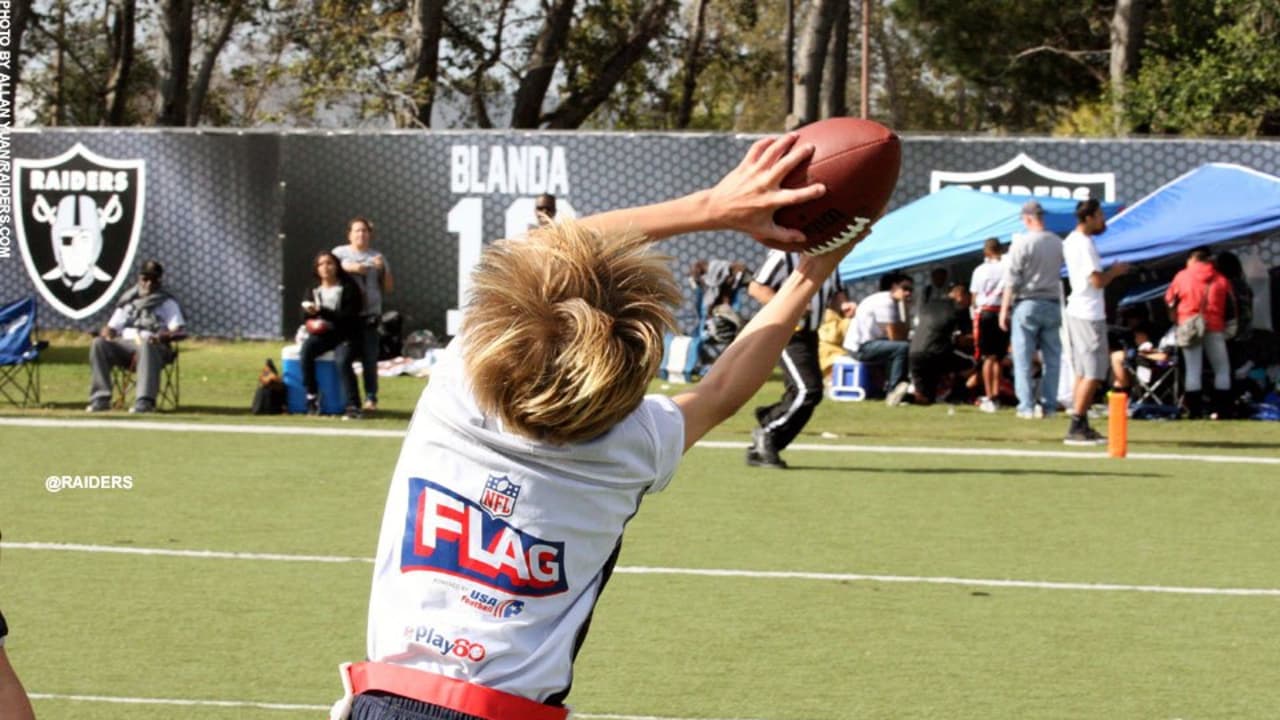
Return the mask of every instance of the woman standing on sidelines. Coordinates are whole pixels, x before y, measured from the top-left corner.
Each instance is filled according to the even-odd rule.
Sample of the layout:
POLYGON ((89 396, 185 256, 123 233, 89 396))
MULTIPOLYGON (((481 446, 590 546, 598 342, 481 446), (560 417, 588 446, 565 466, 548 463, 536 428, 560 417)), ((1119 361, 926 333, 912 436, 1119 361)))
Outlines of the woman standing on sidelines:
POLYGON ((1233 298, 1229 281, 1215 269, 1208 247, 1198 247, 1189 252, 1185 268, 1178 272, 1166 292, 1165 300, 1179 329, 1178 336, 1185 369, 1185 403, 1192 418, 1203 417, 1204 404, 1201 392, 1204 357, 1208 357, 1213 373, 1214 392, 1212 418, 1217 419, 1225 414, 1231 383, 1229 358, 1224 334, 1229 304, 1233 298), (1198 333, 1187 329, 1197 326, 1201 329, 1198 333))

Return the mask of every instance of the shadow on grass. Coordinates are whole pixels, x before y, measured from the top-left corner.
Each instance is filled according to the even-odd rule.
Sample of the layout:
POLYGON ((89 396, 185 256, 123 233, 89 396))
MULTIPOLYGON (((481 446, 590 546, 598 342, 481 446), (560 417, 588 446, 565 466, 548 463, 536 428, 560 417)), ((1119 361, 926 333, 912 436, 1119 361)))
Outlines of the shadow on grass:
MULTIPOLYGON (((213 405, 182 404, 177 411, 162 410, 152 413, 141 415, 129 413, 127 408, 92 414, 84 412, 87 401, 68 402, 45 402, 38 409, 77 413, 85 417, 104 418, 140 417, 155 419, 197 420, 201 417, 214 416, 222 418, 241 418, 245 419, 272 418, 292 418, 300 420, 307 420, 307 416, 300 414, 293 415, 285 414, 265 416, 254 416, 247 407, 241 408, 237 407, 213 405)), ((412 411, 389 409, 381 409, 366 416, 370 420, 390 420, 407 422, 412 417, 412 411)), ((341 417, 333 415, 322 418, 337 420, 341 417)))
POLYGON ((1170 440, 1163 444, 1175 445, 1180 448, 1223 449, 1259 449, 1280 451, 1280 443, 1250 442, 1224 441, 1190 440, 1170 440))
POLYGON ((1051 469, 1022 469, 1018 468, 998 469, 942 468, 921 468, 846 466, 842 467, 826 466, 802 465, 789 462, 789 469, 793 471, 838 472, 843 474, 856 473, 870 473, 900 475, 966 475, 1031 476, 1084 477, 1119 477, 1144 478, 1171 477, 1163 473, 1139 472, 1117 472, 1051 469))

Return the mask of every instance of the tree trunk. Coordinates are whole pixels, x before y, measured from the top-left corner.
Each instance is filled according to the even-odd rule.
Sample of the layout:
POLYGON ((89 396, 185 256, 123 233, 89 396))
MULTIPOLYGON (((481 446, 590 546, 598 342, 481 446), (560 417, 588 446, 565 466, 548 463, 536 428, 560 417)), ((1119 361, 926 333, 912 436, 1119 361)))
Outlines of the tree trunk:
POLYGON ((16 91, 19 81, 22 62, 21 52, 23 35, 28 20, 32 15, 31 0, 17 0, 14 6, 12 21, 11 52, 11 81, 6 87, 4 97, 9 109, 11 123, 16 125, 16 91))
POLYGON ((1114 131, 1119 135, 1127 135, 1129 127, 1125 97, 1127 81, 1137 73, 1146 25, 1145 0, 1117 0, 1111 23, 1110 79, 1113 99, 1114 131))
POLYGON ((542 121, 542 106, 556 67, 568 39, 575 7, 575 0, 555 0, 545 20, 527 64, 516 93, 510 124, 514 128, 538 128, 542 121))
POLYGON ((106 125, 119 126, 125 124, 125 109, 129 98, 128 86, 134 58, 134 45, 136 26, 136 0, 121 0, 112 23, 110 39, 110 52, 112 60, 104 99, 106 106, 106 125))
POLYGON ((822 91, 823 99, 822 117, 836 117, 848 115, 847 95, 848 73, 848 49, 850 22, 850 13, 849 0, 839 0, 834 17, 828 53, 828 62, 824 63, 825 71, 822 91))
POLYGON ((602 71, 587 88, 574 92, 559 105, 548 117, 550 129, 574 129, 580 126, 608 97, 626 72, 642 58, 650 42, 665 28, 668 17, 678 4, 677 0, 660 0, 651 4, 640 18, 632 34, 624 44, 602 63, 602 71))
POLYGON ((165 0, 161 13, 161 27, 163 38, 161 45, 161 66, 160 101, 156 119, 156 125, 173 126, 186 126, 189 89, 189 73, 192 44, 193 0, 165 0))
POLYGON ((884 22, 874 26, 877 52, 884 70, 885 95, 887 99, 891 127, 902 127, 906 124, 907 112, 906 104, 909 100, 903 97, 898 80, 897 65, 895 61, 895 50, 884 22))
POLYGON ((701 71, 702 47, 705 34, 705 13, 710 0, 699 0, 696 11, 693 31, 687 43, 684 61, 684 73, 675 122, 675 127, 679 129, 688 129, 691 119, 698 76, 701 71))
POLYGON ((198 125, 202 114, 216 61, 228 41, 235 26, 239 22, 243 6, 243 0, 232 0, 213 40, 203 58, 188 100, 185 123, 193 127, 198 125))
POLYGON ((796 128, 810 123, 818 119, 821 86, 825 56, 839 0, 811 0, 809 14, 802 34, 795 80, 795 103, 792 109, 796 128))
POLYGON ((439 70, 439 47, 443 28, 444 0, 414 0, 412 30, 415 45, 411 50, 414 67, 413 82, 415 102, 415 116, 420 128, 431 128, 431 118, 439 70))

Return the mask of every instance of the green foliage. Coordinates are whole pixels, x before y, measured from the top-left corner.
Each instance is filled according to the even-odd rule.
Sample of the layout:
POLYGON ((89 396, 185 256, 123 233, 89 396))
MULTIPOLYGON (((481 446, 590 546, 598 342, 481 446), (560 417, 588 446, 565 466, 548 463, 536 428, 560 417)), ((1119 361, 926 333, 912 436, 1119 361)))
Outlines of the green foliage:
POLYGON ((1200 44, 1173 44, 1177 54, 1160 54, 1161 46, 1150 47, 1143 55, 1143 66, 1128 95, 1130 119, 1134 124, 1155 133, 1235 136, 1280 135, 1280 24, 1280 0, 1217 0, 1213 6, 1214 26, 1210 35, 1207 23, 1198 24, 1195 38, 1200 44))
MULTIPOLYGON (((112 63, 105 30, 107 23, 102 6, 83 0, 65 0, 35 4, 34 27, 29 27, 24 35, 23 62, 21 84, 31 95, 37 125, 93 126, 106 124, 106 103, 107 85, 112 63), (61 69, 57 63, 61 47, 61 69)), ((124 125, 149 125, 153 114, 159 72, 152 58, 137 51, 125 93, 128 97, 124 125)))
POLYGON ((982 121, 979 127, 993 127, 1009 131, 1044 131, 1051 127, 1055 116, 1079 97, 1097 95, 1105 78, 1109 37, 1106 12, 1098 1, 1065 5, 1055 0, 1027 0, 1015 3, 986 0, 954 0, 944 3, 927 0, 892 0, 892 15, 920 46, 929 63, 945 74, 963 79, 982 103, 977 109, 982 121))
MULTIPOLYGON (((906 131, 1020 132, 1107 135, 1118 125, 1161 134, 1253 136, 1280 134, 1280 0, 1146 0, 1146 25, 1138 74, 1125 84, 1124 123, 1114 122, 1109 74, 1110 24, 1115 2, 1060 3, 1053 0, 874 0, 872 18, 872 115, 906 131)), ((413 0, 243 0, 240 18, 210 80, 201 122, 216 125, 416 127, 416 106, 433 96, 437 124, 453 127, 502 127, 508 124, 515 90, 527 73, 549 0, 452 0, 446 4, 437 80, 414 82, 413 0)), ((764 132, 782 129, 786 113, 785 3, 750 0, 709 0, 695 63, 687 63, 698 2, 666 0, 672 10, 661 32, 613 85, 606 99, 584 97, 654 3, 639 0, 577 0, 568 37, 541 108, 558 119, 570 104, 591 109, 582 127, 656 131, 679 127, 686 80, 694 74, 688 129, 764 132)), ((101 0, 35 0, 36 24, 24 34, 20 96, 41 124, 101 125, 111 56, 108 28, 115 4, 101 0)), ((151 124, 160 80, 157 56, 160 3, 139 1, 136 56, 127 89, 126 124, 151 124)), ((236 0, 195 0, 193 75, 236 0)), ((856 2, 849 52, 851 70, 860 62, 856 2)), ((812 4, 796 2, 797 33, 812 4)), ((850 72, 848 97, 857 97, 858 73, 850 72)))

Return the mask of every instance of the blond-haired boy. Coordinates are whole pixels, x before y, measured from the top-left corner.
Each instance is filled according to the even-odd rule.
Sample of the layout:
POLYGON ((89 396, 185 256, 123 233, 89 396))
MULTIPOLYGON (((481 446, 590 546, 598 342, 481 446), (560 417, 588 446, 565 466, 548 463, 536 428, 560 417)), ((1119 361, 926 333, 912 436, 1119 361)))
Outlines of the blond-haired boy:
POLYGON ((563 720, 575 657, 587 631, 593 608, 616 563, 625 525, 638 509, 642 497, 667 486, 684 451, 748 400, 769 375, 808 301, 847 251, 804 259, 774 298, 751 320, 699 384, 671 398, 644 394, 662 356, 662 339, 681 295, 665 258, 650 253, 650 243, 685 232, 730 228, 760 238, 799 241, 803 235, 773 223, 774 209, 822 196, 824 187, 781 189, 781 179, 814 151, 791 134, 756 141, 738 166, 712 188, 654 205, 620 210, 534 230, 524 239, 499 241, 487 250, 475 272, 463 330, 435 369, 418 405, 392 480, 375 563, 368 627, 368 662, 343 668, 349 694, 335 706, 333 717, 390 720, 563 720))

